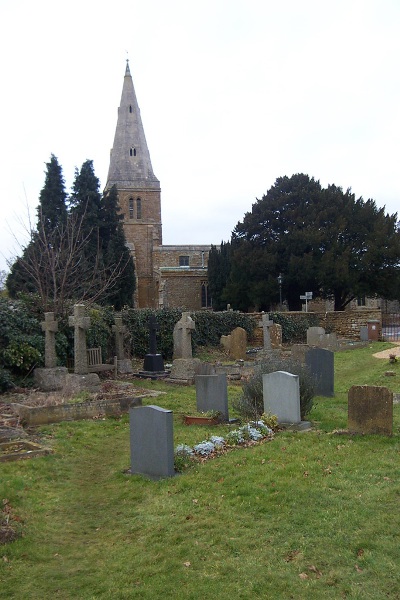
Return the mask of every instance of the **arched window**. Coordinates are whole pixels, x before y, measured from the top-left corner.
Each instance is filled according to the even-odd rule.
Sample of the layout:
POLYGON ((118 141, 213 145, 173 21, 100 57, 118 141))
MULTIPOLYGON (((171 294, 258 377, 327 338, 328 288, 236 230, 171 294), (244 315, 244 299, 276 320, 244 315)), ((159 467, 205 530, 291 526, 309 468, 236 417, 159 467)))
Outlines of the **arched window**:
POLYGON ((136 156, 136 148, 130 148, 130 156, 136 156))
POLYGON ((134 202, 133 198, 130 198, 129 201, 129 218, 132 219, 134 218, 134 202))
POLYGON ((140 198, 137 198, 136 203, 136 209, 137 219, 141 219, 142 217, 142 202, 140 198))
POLYGON ((132 113, 133 112, 132 107, 132 105, 130 105, 129 108, 129 112, 132 113))

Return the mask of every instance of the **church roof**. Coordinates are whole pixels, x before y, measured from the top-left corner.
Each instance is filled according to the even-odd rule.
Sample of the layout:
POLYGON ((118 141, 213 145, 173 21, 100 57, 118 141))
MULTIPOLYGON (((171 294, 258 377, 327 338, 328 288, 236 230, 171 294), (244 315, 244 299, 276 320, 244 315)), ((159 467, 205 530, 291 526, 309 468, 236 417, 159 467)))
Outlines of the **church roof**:
POLYGON ((111 151, 109 171, 106 186, 106 190, 115 184, 118 189, 129 188, 149 188, 160 189, 159 180, 155 177, 152 167, 138 104, 129 67, 129 62, 127 62, 120 104, 118 111, 118 118, 113 147, 111 151))

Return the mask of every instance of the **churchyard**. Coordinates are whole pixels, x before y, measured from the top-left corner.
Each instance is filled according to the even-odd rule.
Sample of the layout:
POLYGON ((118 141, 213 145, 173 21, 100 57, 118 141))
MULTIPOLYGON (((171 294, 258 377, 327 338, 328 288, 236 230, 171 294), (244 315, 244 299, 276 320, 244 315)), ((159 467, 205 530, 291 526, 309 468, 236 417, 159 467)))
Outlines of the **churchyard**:
MULTIPOLYGON (((373 342, 364 347, 335 353, 334 393, 316 397, 308 419, 313 427, 306 431, 279 430, 259 443, 232 447, 192 462, 179 475, 155 480, 131 473, 129 414, 117 414, 42 425, 29 430, 29 439, 50 450, 46 456, 0 463, 1 527, 11 525, 16 539, 0 545, 0 598, 83 598, 191 598, 336 598, 400 598, 400 580, 398 572, 400 409, 395 395, 392 435, 359 435, 348 431, 348 399, 351 386, 380 386, 399 392, 400 363, 374 357, 377 352, 394 347, 390 344, 373 342)), ((174 446, 185 444, 191 447, 214 436, 227 437, 239 424, 224 422, 208 427, 183 425, 183 415, 197 410, 196 386, 172 383, 162 379, 143 378, 131 380, 133 387, 140 391, 142 407, 157 406, 172 415, 174 446)), ((242 391, 240 379, 227 380, 229 418, 239 417, 234 406, 242 391)), ((101 388, 110 390, 114 384, 101 378, 101 388)), ((122 376, 123 385, 130 385, 129 374, 122 376)), ((225 359, 213 352, 212 359, 225 359)))

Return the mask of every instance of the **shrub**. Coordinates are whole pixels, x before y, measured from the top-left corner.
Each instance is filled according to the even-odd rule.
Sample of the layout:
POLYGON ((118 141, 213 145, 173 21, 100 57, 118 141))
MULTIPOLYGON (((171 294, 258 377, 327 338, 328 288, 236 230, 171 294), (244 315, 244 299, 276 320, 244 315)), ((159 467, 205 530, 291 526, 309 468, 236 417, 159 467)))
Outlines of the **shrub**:
POLYGON ((282 328, 282 341, 285 343, 301 343, 305 342, 307 335, 307 328, 320 325, 317 315, 307 313, 299 314, 269 313, 269 317, 277 324, 280 324, 282 328))
POLYGON ((307 367, 298 362, 291 359, 282 359, 278 357, 273 357, 256 365, 253 374, 242 384, 242 394, 234 403, 235 408, 243 418, 250 418, 257 420, 264 412, 263 389, 262 375, 278 371, 286 371, 299 376, 300 396, 300 411, 302 420, 311 411, 313 404, 313 398, 315 394, 315 386, 314 381, 307 367))

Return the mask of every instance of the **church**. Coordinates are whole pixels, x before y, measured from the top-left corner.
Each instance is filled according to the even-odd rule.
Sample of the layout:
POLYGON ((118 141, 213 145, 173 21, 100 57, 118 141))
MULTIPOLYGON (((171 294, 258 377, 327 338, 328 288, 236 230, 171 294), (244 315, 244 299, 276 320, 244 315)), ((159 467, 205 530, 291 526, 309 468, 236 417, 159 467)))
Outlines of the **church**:
POLYGON ((135 308, 151 308, 174 307, 190 310, 211 309, 211 298, 208 292, 207 265, 210 245, 162 245, 161 193, 160 182, 154 174, 128 61, 127 61, 114 141, 110 157, 110 162, 105 191, 115 185, 117 189, 125 236, 135 264, 136 278, 135 308))

